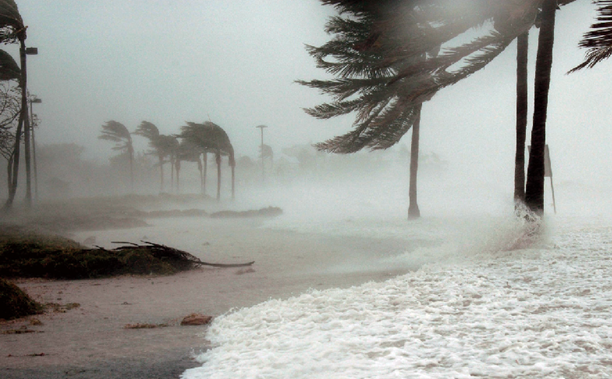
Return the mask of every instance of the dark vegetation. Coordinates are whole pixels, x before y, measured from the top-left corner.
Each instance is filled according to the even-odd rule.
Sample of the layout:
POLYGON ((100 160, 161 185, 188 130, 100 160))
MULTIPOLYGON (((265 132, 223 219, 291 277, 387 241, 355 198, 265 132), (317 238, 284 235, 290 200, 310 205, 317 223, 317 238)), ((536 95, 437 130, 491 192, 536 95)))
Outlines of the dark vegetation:
POLYGON ((43 312, 43 306, 33 300, 17 286, 7 280, 0 278, 0 319, 4 319, 9 320, 43 312))
POLYGON ((186 252, 163 245, 146 242, 141 245, 128 242, 118 242, 124 245, 110 251, 100 247, 91 249, 86 248, 71 240, 63 237, 46 235, 31 231, 24 231, 17 227, 5 227, 0 234, 0 277, 35 277, 51 279, 85 279, 107 277, 127 274, 146 275, 168 275, 203 265, 218 267, 238 267, 254 263, 226 265, 203 262, 196 257, 186 252))

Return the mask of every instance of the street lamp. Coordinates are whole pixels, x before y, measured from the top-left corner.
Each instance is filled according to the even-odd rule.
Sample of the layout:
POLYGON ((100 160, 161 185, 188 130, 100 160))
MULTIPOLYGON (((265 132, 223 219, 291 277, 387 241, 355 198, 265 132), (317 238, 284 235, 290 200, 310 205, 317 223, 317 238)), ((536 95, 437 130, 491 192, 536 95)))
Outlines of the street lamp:
POLYGON ((262 181, 266 180, 265 179, 264 162, 264 153, 263 134, 263 129, 268 127, 265 125, 259 125, 255 127, 261 129, 261 151, 262 171, 262 181))
POLYGON ((33 109, 32 104, 38 104, 42 103, 42 99, 35 97, 29 99, 30 105, 30 115, 32 146, 33 159, 34 179, 34 186, 35 200, 38 201, 38 192, 37 171, 36 147, 35 138, 34 128, 33 109))

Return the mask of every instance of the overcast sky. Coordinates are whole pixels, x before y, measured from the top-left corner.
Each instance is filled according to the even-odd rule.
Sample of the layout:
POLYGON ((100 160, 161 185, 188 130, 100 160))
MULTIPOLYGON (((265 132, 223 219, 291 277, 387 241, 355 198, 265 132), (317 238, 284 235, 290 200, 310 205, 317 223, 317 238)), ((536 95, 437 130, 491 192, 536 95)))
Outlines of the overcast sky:
MULTIPOLYGON (((17 0, 20 10, 28 29, 28 45, 39 47, 39 55, 28 58, 29 89, 44 100, 34 110, 42 119, 38 143, 74 142, 86 147, 88 156, 107 158, 111 155, 111 144, 97 139, 102 124, 109 120, 122 121, 132 132, 142 120, 154 122, 164 134, 176 133, 185 121, 201 122, 209 119, 227 130, 238 155, 257 156, 259 140, 257 125, 266 124, 265 139, 278 153, 282 147, 321 141, 350 129, 353 117, 322 121, 311 118, 300 109, 326 101, 317 91, 292 83, 297 79, 325 78, 304 49, 304 44, 321 45, 329 38, 322 29, 333 8, 323 6, 316 0, 98 0, 17 0)), ((611 61, 601 64, 595 69, 570 75, 564 73, 580 62, 584 54, 576 45, 593 20, 594 9, 590 1, 579 0, 558 13, 554 68, 551 89, 548 135, 555 175, 563 180, 587 180, 612 176, 609 149, 612 143, 612 108, 609 100, 611 61)), ((423 106, 422 151, 438 153, 442 158, 462 166, 474 166, 479 176, 496 176, 502 166, 505 175, 513 169, 514 151, 515 43, 483 71, 440 93, 423 106)), ((530 68, 533 74, 537 33, 535 29, 531 32, 530 68)), ((503 180, 505 188, 513 180, 511 176, 503 180)), ((409 144, 409 133, 401 143, 409 144)))

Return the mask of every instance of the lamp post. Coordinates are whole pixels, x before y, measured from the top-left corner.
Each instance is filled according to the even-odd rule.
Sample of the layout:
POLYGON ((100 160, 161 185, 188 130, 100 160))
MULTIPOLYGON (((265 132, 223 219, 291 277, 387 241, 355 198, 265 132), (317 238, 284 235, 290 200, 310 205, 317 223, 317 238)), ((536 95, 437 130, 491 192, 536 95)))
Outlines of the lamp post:
POLYGON ((262 172, 262 183, 265 179, 264 160, 264 153, 263 134, 264 128, 268 128, 267 127, 266 125, 259 125, 255 127, 258 128, 260 128, 261 132, 261 147, 260 145, 261 152, 262 172))
POLYGON ((38 104, 43 103, 41 99, 35 96, 29 100, 30 104, 30 115, 31 127, 32 149, 33 166, 34 172, 34 192, 35 200, 38 201, 38 193, 37 170, 36 148, 34 128, 33 109, 32 104, 38 104))

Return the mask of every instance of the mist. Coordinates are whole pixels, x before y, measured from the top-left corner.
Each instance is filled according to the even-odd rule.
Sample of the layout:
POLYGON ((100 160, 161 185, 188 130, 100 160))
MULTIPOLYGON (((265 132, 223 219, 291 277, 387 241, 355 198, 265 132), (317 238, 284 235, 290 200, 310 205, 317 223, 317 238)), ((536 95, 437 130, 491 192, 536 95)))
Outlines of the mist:
MULTIPOLYGON (((588 300, 576 289, 567 302, 609 312, 607 281, 563 276, 597 267, 609 267, 606 255, 612 211, 612 109, 607 102, 611 61, 594 68, 566 75, 569 70, 584 60, 577 44, 595 18, 595 8, 590 2, 575 2, 558 11, 546 134, 554 176, 546 178, 543 223, 529 224, 524 217, 515 217, 514 191, 516 42, 485 68, 422 104, 417 203, 422 217, 408 221, 411 130, 394 147, 339 156, 317 151, 314 145, 352 130, 354 115, 318 121, 303 110, 331 100, 295 80, 330 79, 317 66, 304 45, 322 46, 330 37, 323 31, 328 18, 337 14, 318 0, 148 1, 18 0, 20 13, 28 26, 28 46, 38 47, 39 54, 28 58, 28 87, 41 101, 32 111, 40 121, 36 129, 37 175, 32 209, 26 207, 25 170, 22 169, 13 212, 0 215, 3 226, 14 223, 68 237, 88 248, 116 248, 116 241, 161 243, 210 262, 256 262, 249 270, 199 269, 171 277, 145 276, 98 279, 95 281, 24 282, 23 286, 46 302, 61 299, 82 303, 83 312, 44 321, 60 331, 8 341, 10 348, 26 357, 31 346, 42 346, 57 374, 66 372, 66 362, 108 374, 108 367, 125 367, 115 350, 121 348, 125 357, 138 353, 143 367, 172 366, 183 378, 234 377, 234 370, 245 365, 245 376, 312 377, 321 362, 335 374, 364 370, 353 377, 394 377, 392 358, 407 342, 433 335, 433 358, 408 348, 417 368, 446 367, 446 373, 465 373, 469 369, 486 376, 496 371, 488 352, 508 366, 515 365, 516 357, 534 357, 522 350, 507 359, 505 345, 481 352, 479 342, 439 352, 446 329, 462 342, 465 336, 479 335, 470 325, 498 334, 532 337, 531 331, 496 330, 506 325, 519 329, 521 321, 506 321, 503 305, 529 299, 527 306, 516 306, 529 325, 538 312, 571 311, 554 303, 568 294, 562 283, 590 286, 595 294, 588 300), (179 175, 164 163, 162 185, 158 158, 152 154, 146 138, 133 134, 143 120, 155 124, 162 135, 176 135, 189 122, 214 122, 226 131, 235 152, 235 197, 229 157, 222 156, 219 179, 213 153, 208 155, 205 187, 196 162, 181 161, 179 175), (122 330, 123 325, 141 321, 170 324, 180 316, 199 311, 216 317, 206 336, 175 328, 143 333, 137 339, 122 330), (128 155, 113 149, 114 143, 99 139, 103 124, 111 120, 123 123, 134 138, 133 186, 128 155), (389 341, 386 327, 401 312, 406 329, 393 332, 400 337, 418 320, 419 335, 389 341), (377 320, 376 327, 362 334, 375 341, 376 354, 367 346, 353 349, 355 327, 377 320), (305 342, 331 352, 314 363, 302 362, 305 342), (247 212, 274 207, 281 211, 269 217, 244 217, 247 212), (273 158, 260 158, 262 142, 272 149, 273 158), (476 353, 456 360, 464 352, 476 352, 484 357, 468 369, 476 353), (277 347, 276 329, 291 343, 277 347), (94 343, 78 333, 98 330, 94 343), (175 361, 200 354, 197 362, 181 363, 175 361), (278 360, 287 368, 269 374, 278 360), (508 322, 496 323, 486 316, 490 314, 508 322), (197 217, 174 211, 197 211, 197 217), (216 217, 217 212, 229 212, 231 217, 216 217)), ((538 31, 530 31, 529 82, 533 83, 538 31)), ((0 159, 0 201, 8 198, 6 160, 0 159)), ((605 366, 607 357, 584 358, 585 365, 605 366)), ((573 328, 582 315, 559 316, 573 328)), ((7 363, 15 370, 32 368, 16 360, 7 363)), ((591 335, 595 351, 610 350, 591 335)), ((530 136, 533 88, 529 89, 530 136)), ((17 58, 16 46, 5 46, 17 58)), ((444 378, 444 370, 430 375, 444 378)))

